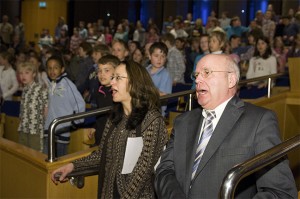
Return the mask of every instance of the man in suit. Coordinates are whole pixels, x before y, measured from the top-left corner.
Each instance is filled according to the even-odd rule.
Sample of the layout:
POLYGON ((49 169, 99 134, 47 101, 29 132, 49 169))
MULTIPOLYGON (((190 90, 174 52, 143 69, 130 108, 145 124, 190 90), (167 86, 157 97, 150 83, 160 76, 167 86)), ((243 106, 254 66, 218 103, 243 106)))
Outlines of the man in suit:
MULTIPOLYGON (((171 137, 166 149, 161 157, 161 161, 156 171, 155 186, 158 198, 170 198, 174 199, 179 198, 217 198, 223 179, 228 171, 234 166, 280 143, 278 123, 275 115, 272 111, 244 102, 236 96, 237 88, 239 77, 239 68, 231 58, 226 55, 219 55, 209 54, 202 58, 198 63, 195 73, 196 91, 198 102, 201 107, 185 113, 179 116, 175 119, 171 137)), ((273 165, 265 168, 245 178, 239 183, 235 192, 235 198, 297 198, 297 192, 294 179, 286 159, 284 159, 273 165)))

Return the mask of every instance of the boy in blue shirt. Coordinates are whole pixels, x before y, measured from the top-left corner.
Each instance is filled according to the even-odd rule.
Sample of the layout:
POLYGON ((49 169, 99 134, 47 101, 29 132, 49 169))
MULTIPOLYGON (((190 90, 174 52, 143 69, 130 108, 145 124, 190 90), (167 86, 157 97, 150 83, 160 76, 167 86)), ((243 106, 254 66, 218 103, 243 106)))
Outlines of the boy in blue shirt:
MULTIPOLYGON (((159 91, 160 95, 161 96, 172 93, 172 79, 167 69, 164 67, 167 59, 168 49, 168 47, 162 42, 156 42, 151 45, 151 46, 149 50, 150 55, 149 56, 150 62, 151 64, 147 67, 147 71, 148 71, 154 83, 154 84, 159 91)), ((166 106, 162 106, 162 115, 165 116, 165 114, 166 106)))

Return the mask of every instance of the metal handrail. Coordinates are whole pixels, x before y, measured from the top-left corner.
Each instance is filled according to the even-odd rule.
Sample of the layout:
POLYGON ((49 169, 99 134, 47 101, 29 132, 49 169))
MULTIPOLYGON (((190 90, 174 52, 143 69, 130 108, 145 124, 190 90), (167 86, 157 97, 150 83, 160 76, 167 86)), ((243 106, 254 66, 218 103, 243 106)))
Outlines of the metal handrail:
POLYGON ((111 110, 113 108, 110 106, 90 111, 78 113, 57 118, 52 121, 49 127, 48 133, 49 131, 48 144, 48 157, 46 160, 46 161, 51 162, 53 162, 57 160, 54 155, 55 154, 54 139, 54 133, 56 128, 59 124, 76 120, 88 117, 94 116, 105 113, 111 110))
MULTIPOLYGON (((57 118, 52 121, 50 125, 48 130, 49 134, 48 141, 48 157, 45 161, 52 162, 57 161, 57 159, 55 156, 54 137, 54 133, 56 128, 59 124, 76 120, 88 117, 90 117, 102 114, 108 112, 112 109, 111 105, 110 107, 106 107, 85 112, 78 113, 57 118)), ((189 94, 189 97, 190 105, 192 100, 192 94, 196 91, 194 90, 190 90, 188 91, 184 91, 175 93, 160 97, 160 100, 164 100, 179 97, 184 96, 189 94)), ((189 111, 190 110, 192 109, 191 105, 189 111)))
POLYGON ((242 80, 239 81, 239 85, 243 85, 249 83, 257 81, 265 80, 270 78, 272 79, 280 77, 284 75, 285 75, 289 74, 285 72, 283 73, 279 73, 263 76, 262 76, 254 78, 242 80))
MULTIPOLYGON (((99 115, 107 112, 111 110, 111 107, 107 107, 99 109, 98 109, 81 113, 74 114, 61 117, 54 119, 51 123, 48 130, 49 134, 48 143, 48 157, 45 161, 52 162, 53 162, 57 160, 54 155, 55 154, 54 139, 54 133, 57 126, 62 123, 69 122, 75 120, 93 116, 99 115)), ((247 84, 247 83, 269 79, 268 84, 268 97, 270 97, 271 85, 271 79, 273 79, 284 75, 288 73, 280 73, 276 74, 265 76, 254 78, 247 80, 240 80, 239 85, 247 84)), ((189 95, 189 110, 192 110, 192 101, 193 95, 195 92, 194 88, 193 90, 190 90, 179 92, 174 93, 166 95, 160 97, 160 100, 164 100, 183 96, 188 95, 189 95)))
POLYGON ((224 199, 234 199, 234 193, 238 183, 244 178, 254 173, 262 168, 271 164, 284 156, 290 151, 295 149, 300 146, 300 133, 294 137, 290 139, 285 141, 278 145, 268 150, 257 155, 243 163, 236 166, 229 170, 223 181, 219 194, 219 198, 224 199))

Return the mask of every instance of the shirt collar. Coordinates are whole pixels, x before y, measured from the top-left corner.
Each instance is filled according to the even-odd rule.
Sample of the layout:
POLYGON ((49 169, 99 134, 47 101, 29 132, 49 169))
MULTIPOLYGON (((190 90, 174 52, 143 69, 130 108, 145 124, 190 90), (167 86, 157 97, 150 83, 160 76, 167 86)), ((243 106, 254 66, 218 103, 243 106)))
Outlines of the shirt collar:
MULTIPOLYGON (((216 115, 216 117, 218 120, 221 116, 225 108, 228 103, 232 98, 233 96, 232 97, 228 99, 215 108, 213 111, 215 111, 216 115)), ((207 115, 205 111, 205 109, 203 109, 202 112, 203 117, 205 117, 206 119, 207 115)))
POLYGON ((212 52, 211 54, 223 54, 223 51, 214 51, 216 52, 212 52))
MULTIPOLYGON (((155 73, 151 73, 151 75, 156 74, 163 70, 164 68, 164 66, 162 66, 162 67, 158 69, 155 73)), ((151 72, 151 68, 153 67, 151 63, 147 68, 148 71, 151 72)))

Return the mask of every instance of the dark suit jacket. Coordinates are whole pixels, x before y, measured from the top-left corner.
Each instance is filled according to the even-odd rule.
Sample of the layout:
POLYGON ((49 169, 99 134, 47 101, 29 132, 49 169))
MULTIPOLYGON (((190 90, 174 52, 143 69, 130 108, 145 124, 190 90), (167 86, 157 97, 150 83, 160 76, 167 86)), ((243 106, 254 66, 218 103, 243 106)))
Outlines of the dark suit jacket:
MULTIPOLYGON (((272 111, 246 103, 234 96, 228 103, 219 121, 207 146, 198 168, 193 182, 191 183, 192 166, 195 158, 196 143, 199 138, 199 134, 203 118, 201 108, 182 114, 175 119, 171 137, 166 149, 162 155, 161 162, 156 171, 155 186, 158 198, 170 198, 174 199, 179 198, 217 198, 223 179, 228 171, 234 166, 280 143, 279 129, 277 119, 275 115, 272 111)), ((286 158, 271 168, 269 167, 249 176, 240 182, 235 193, 235 198, 251 198, 255 197, 268 198, 297 198, 297 192, 294 179, 286 158)))

